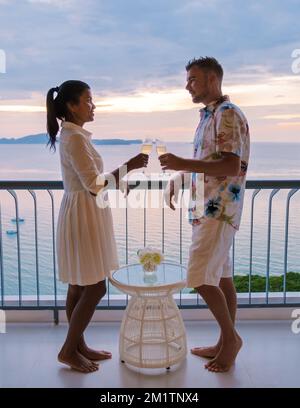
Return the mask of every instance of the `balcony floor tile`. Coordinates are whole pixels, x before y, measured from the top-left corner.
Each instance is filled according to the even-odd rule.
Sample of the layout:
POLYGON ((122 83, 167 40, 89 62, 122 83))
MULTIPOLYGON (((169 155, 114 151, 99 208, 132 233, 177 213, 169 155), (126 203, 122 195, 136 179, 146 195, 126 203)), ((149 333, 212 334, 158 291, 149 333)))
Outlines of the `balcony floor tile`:
MULTIPOLYGON (((210 373, 202 367, 206 360, 189 354, 183 363, 167 372, 166 370, 153 370, 131 369, 119 361, 118 354, 118 336, 120 323, 93 323, 89 328, 86 335, 87 341, 91 346, 104 348, 113 352, 113 359, 102 362, 99 372, 88 374, 83 374, 70 370, 57 362, 56 356, 66 333, 67 327, 64 323, 57 326, 47 323, 21 323, 7 324, 7 334, 0 334, 1 361, 0 370, 0 387, 95 387, 99 388, 112 387, 138 387, 142 388, 155 387, 163 388, 174 387, 180 388, 191 387, 300 387, 300 367, 298 363, 300 356, 300 334, 296 335, 291 330, 291 321, 247 321, 238 321, 237 327, 244 340, 244 345, 233 368, 227 373, 210 373)), ((218 334, 217 325, 211 321, 185 321, 189 348, 198 345, 208 345, 214 343, 218 334)))

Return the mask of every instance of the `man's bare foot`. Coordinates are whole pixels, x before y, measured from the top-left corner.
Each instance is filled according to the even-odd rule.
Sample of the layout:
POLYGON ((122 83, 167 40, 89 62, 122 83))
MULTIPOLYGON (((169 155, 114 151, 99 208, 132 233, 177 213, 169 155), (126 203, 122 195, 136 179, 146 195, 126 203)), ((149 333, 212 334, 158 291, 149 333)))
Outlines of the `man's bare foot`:
POLYGON ((209 359, 214 358, 216 357, 219 352, 221 348, 221 342, 218 342, 215 346, 205 347, 196 347, 191 349, 191 353, 200 357, 209 358, 209 359))
POLYGON ((237 355, 242 346, 242 340, 238 334, 236 334, 232 341, 227 343, 223 343, 221 348, 219 352, 215 358, 204 366, 211 372, 227 372, 231 367, 234 363, 237 355))
POLYGON ((79 346, 78 349, 81 354, 88 359, 94 361, 98 361, 112 358, 112 353, 107 351, 101 350, 97 351, 90 348, 84 343, 79 346))
POLYGON ((99 369, 99 365, 94 362, 91 361, 84 357, 83 355, 76 351, 70 354, 65 353, 62 349, 58 355, 58 361, 69 366, 70 367, 75 370, 86 373, 97 371, 99 369))

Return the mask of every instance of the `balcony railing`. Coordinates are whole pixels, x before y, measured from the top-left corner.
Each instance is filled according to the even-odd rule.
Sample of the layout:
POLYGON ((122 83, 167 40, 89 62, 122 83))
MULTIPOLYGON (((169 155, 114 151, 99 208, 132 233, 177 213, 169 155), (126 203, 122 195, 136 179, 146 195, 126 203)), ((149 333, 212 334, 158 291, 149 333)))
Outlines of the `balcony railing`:
MULTIPOLYGON (((0 308, 4 310, 53 310, 57 321, 58 311, 64 309, 65 285, 63 290, 57 280, 57 269, 55 247, 56 218, 58 213, 59 199, 56 194, 62 194, 63 186, 62 181, 0 181, 0 308), (23 237, 21 231, 20 207, 24 200, 24 193, 28 195, 32 208, 32 241, 27 237, 23 237), (40 224, 42 215, 38 204, 40 191, 44 194, 42 202, 48 198, 50 219, 48 224, 44 226, 44 237, 40 240, 40 224), (4 230, 5 220, 14 213, 15 231, 6 230, 8 236, 11 232, 11 237, 6 236, 4 230), (22 253, 22 246, 26 246, 27 258, 30 255, 32 261, 30 269, 34 268, 24 276, 23 264, 29 262, 22 253), (43 241, 47 241, 48 250, 41 258, 40 247, 43 241), (47 284, 42 285, 42 281, 47 273, 47 284), (27 290, 23 289, 25 279, 27 290), (9 262, 7 267, 6 256, 9 262), (30 283, 28 290, 28 279, 30 283)), ((238 259, 240 255, 236 245, 240 232, 236 237, 232 250, 233 262, 233 275, 242 268, 248 284, 246 292, 238 294, 238 307, 265 307, 300 306, 300 292, 287 290, 287 278, 289 259, 289 246, 291 242, 290 229, 299 230, 295 224, 300 217, 295 216, 291 217, 291 205, 295 195, 300 190, 300 180, 247 180, 245 205, 248 209, 245 215, 248 232, 243 239, 242 261, 238 259), (281 200, 282 244, 282 252, 276 255, 283 281, 282 290, 278 292, 271 292, 270 286, 273 245, 278 245, 278 236, 274 238, 274 197, 282 193, 286 196, 281 200), (255 245, 260 248, 259 265, 264 265, 262 274, 265 279, 265 288, 258 293, 253 291, 253 275, 257 273, 255 245), (259 236, 259 242, 255 238, 255 207, 260 196, 268 194, 260 202, 260 229, 264 225, 267 237, 259 236), (262 246, 266 246, 262 254, 262 246)), ((171 241, 177 239, 177 245, 167 240, 169 224, 166 220, 168 210, 162 204, 159 210, 160 242, 154 241, 165 252, 167 246, 173 244, 173 249, 170 253, 170 260, 187 263, 188 240, 183 241, 183 235, 188 236, 184 228, 188 228, 181 204, 178 213, 177 233, 173 229, 171 241)), ((119 210, 118 223, 118 230, 123 232, 118 234, 117 241, 121 248, 122 256, 121 263, 126 264, 132 262, 132 252, 129 248, 130 209, 126 206, 119 210)), ((126 307, 128 298, 120 293, 113 293, 109 283, 107 294, 98 306, 99 309, 120 309, 126 307)), ((179 308, 202 308, 206 307, 200 296, 184 289, 176 298, 179 308)), ((143 181, 130 186, 143 192, 145 201, 153 189, 163 191, 166 181, 159 181, 154 188, 150 182, 143 181)), ((145 207, 141 213, 141 218, 137 225, 143 230, 138 241, 140 246, 148 244, 148 211, 145 207)), ((296 261, 296 272, 300 272, 300 262, 297 264, 297 251, 292 251, 296 261)), ((180 198, 182 201, 185 188, 180 198)))

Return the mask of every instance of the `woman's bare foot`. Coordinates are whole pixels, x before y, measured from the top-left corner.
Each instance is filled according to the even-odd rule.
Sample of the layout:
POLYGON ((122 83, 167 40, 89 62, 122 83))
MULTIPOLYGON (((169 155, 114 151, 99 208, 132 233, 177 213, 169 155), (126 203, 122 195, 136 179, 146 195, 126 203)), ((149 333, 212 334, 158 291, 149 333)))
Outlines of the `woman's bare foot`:
POLYGON ((84 343, 79 346, 78 347, 79 352, 85 357, 90 360, 94 361, 98 361, 112 358, 112 353, 107 351, 101 350, 94 350, 90 348, 84 343))
POLYGON ((242 346, 242 340, 240 336, 236 334, 234 338, 229 342, 223 343, 221 348, 217 356, 211 361, 204 366, 211 372, 227 372, 231 367, 234 363, 237 355, 242 346))
POLYGON ((207 358, 212 359, 210 358, 215 358, 219 352, 222 344, 221 340, 220 338, 218 342, 215 346, 205 347, 196 347, 191 349, 191 353, 200 357, 207 358))
POLYGON ((90 361, 77 351, 76 351, 72 353, 68 354, 62 350, 61 350, 59 354, 58 355, 58 361, 69 366, 70 367, 75 370, 86 373, 97 371, 99 369, 99 365, 94 362, 90 361))

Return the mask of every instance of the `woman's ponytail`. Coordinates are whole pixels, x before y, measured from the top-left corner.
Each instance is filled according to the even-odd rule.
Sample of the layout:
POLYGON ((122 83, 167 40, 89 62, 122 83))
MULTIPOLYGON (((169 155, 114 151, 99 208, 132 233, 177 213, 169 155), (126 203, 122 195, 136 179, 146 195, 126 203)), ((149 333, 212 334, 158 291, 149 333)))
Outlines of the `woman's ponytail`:
POLYGON ((49 137, 48 146, 50 143, 50 149, 56 150, 55 145, 57 139, 56 137, 59 130, 59 126, 58 119, 68 121, 72 116, 68 109, 68 103, 77 104, 80 102, 80 97, 86 89, 90 89, 89 85, 81 81, 75 80, 68 80, 63 83, 58 87, 52 88, 48 91, 46 100, 47 114, 47 132, 49 137), (54 99, 54 93, 57 92, 57 96, 54 99))
POLYGON ((49 140, 47 144, 48 146, 50 143, 50 149, 56 150, 55 145, 56 141, 57 141, 56 137, 59 130, 59 125, 57 119, 57 112, 56 105, 54 97, 54 92, 58 92, 59 88, 58 87, 56 88, 52 88, 48 91, 46 100, 47 116, 47 131, 49 138, 49 140))

